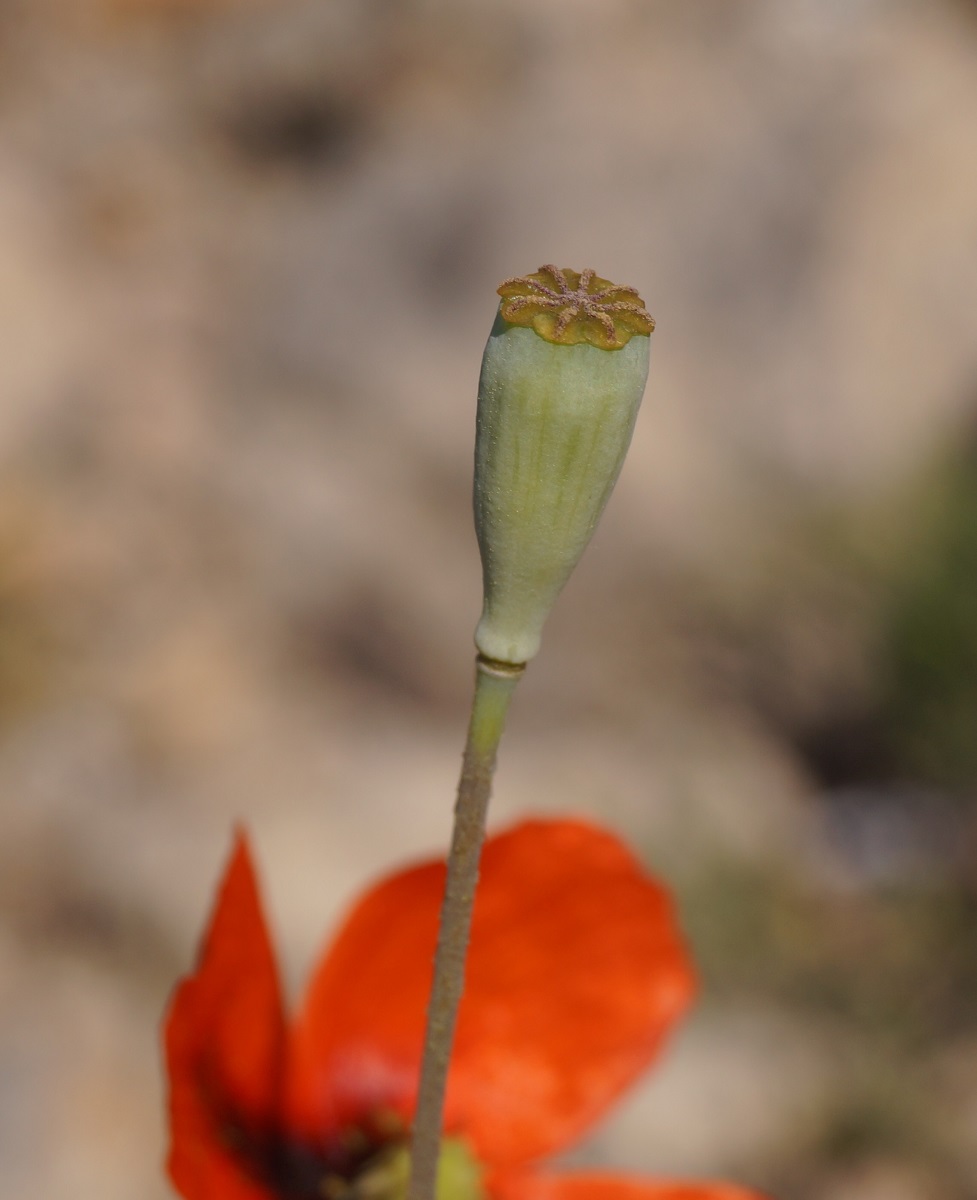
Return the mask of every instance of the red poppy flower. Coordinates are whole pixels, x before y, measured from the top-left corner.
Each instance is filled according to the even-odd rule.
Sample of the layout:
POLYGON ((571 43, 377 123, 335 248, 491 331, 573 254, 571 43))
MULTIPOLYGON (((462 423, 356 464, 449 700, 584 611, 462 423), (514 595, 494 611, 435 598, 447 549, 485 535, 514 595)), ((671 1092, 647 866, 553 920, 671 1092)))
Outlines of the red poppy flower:
MULTIPOLYGON (((177 988, 166 1023, 171 1133, 168 1173, 184 1200, 400 1200, 406 1168, 406 1137, 415 1095, 445 864, 436 861, 404 871, 375 886, 354 908, 312 979, 296 1020, 287 1020, 247 842, 241 834, 227 870, 196 971, 177 988)), ((691 1000, 694 978, 666 895, 616 838, 581 821, 530 821, 486 843, 445 1111, 447 1192, 453 1200, 759 1200, 743 1190, 724 1185, 653 1183, 604 1175, 561 1175, 537 1171, 537 1160, 566 1147, 601 1115, 652 1059, 663 1037, 691 1000)))

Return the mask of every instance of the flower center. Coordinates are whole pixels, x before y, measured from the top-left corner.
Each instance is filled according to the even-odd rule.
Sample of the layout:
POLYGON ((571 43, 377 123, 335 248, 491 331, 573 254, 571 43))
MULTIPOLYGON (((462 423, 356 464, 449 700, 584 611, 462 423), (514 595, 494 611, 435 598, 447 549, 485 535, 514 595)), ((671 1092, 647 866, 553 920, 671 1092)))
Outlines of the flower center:
MULTIPOLYGON (((266 1138, 248 1137, 241 1128, 225 1126, 223 1141, 244 1170, 281 1200, 406 1200, 410 1168, 410 1152, 401 1124, 383 1134, 353 1130, 327 1152, 292 1142, 283 1142, 273 1136, 266 1138)), ((463 1140, 447 1137, 442 1143, 437 1182, 436 1200, 486 1200, 482 1179, 482 1167, 463 1140)))
MULTIPOLYGON (((362 1171, 349 1183, 328 1176, 321 1190, 325 1200, 406 1200, 410 1169, 409 1147, 404 1143, 386 1148, 366 1163, 362 1171)), ((463 1141, 449 1138, 442 1142, 437 1181, 436 1200, 483 1200, 482 1168, 463 1141)))

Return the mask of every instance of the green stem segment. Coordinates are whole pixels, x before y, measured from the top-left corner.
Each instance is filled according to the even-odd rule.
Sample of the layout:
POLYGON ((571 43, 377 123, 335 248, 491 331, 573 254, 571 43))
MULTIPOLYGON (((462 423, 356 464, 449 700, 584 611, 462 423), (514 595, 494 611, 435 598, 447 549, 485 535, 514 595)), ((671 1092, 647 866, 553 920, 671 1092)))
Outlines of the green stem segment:
POLYGON ((440 1153, 445 1090, 458 1010, 463 990, 465 966, 482 845, 498 746, 502 736, 508 705, 525 665, 498 663, 479 656, 476 666, 475 690, 457 797, 428 1014, 411 1148, 411 1171, 407 1200, 435 1200, 438 1161, 440 1153))

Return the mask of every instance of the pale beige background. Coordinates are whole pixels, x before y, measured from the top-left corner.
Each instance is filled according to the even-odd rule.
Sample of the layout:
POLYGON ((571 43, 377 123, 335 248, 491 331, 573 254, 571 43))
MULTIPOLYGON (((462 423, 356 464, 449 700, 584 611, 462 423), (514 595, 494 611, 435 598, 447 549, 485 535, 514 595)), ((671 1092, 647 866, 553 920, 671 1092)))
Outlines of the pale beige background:
POLYGON ((873 653, 891 579, 920 531, 919 480, 968 435, 977 407, 977 7, 962 0, 428 0, 2 0, 0 29, 0 1193, 77 1200, 163 1200, 163 1129, 157 1025, 171 983, 189 963, 235 820, 252 829, 292 992, 340 910, 377 871, 444 845, 467 702, 480 579, 468 504, 475 381, 500 279, 553 260, 637 285, 657 319, 650 386, 630 460, 597 539, 564 597, 515 706, 498 782, 496 823, 532 810, 589 813, 619 829, 679 890, 705 974, 704 1000, 659 1067, 579 1157, 647 1172, 730 1176, 802 1200, 966 1200, 977 1195, 977 1021, 966 1018, 973 871, 958 861, 973 811, 939 795, 931 805, 873 794, 865 829, 846 790, 827 793, 807 736, 873 687, 873 653), (948 903, 917 920, 887 899, 935 889, 948 903), (929 998, 942 985, 961 1001, 943 1028, 929 998))

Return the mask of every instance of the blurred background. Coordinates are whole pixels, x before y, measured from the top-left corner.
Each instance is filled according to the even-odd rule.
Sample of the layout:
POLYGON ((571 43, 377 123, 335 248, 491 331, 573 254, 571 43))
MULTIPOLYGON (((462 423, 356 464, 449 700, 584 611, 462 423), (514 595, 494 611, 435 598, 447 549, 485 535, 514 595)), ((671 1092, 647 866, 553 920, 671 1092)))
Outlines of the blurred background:
POLYGON ((637 286, 657 320, 649 391, 622 481, 515 702, 492 811, 498 825, 531 811, 588 813, 623 833, 677 892, 704 979, 701 1002, 656 1069, 574 1159, 662 1175, 723 1176, 799 1200, 974 1200, 977 1181, 977 4, 956 0, 168 0, 1 0, 0 34, 0 1191, 8 1196, 165 1200, 163 1098, 156 1028, 172 983, 190 964, 235 820, 252 831, 293 997, 330 926, 373 875, 444 847, 467 709, 481 581, 469 510, 475 382, 501 279, 555 261, 637 286))

